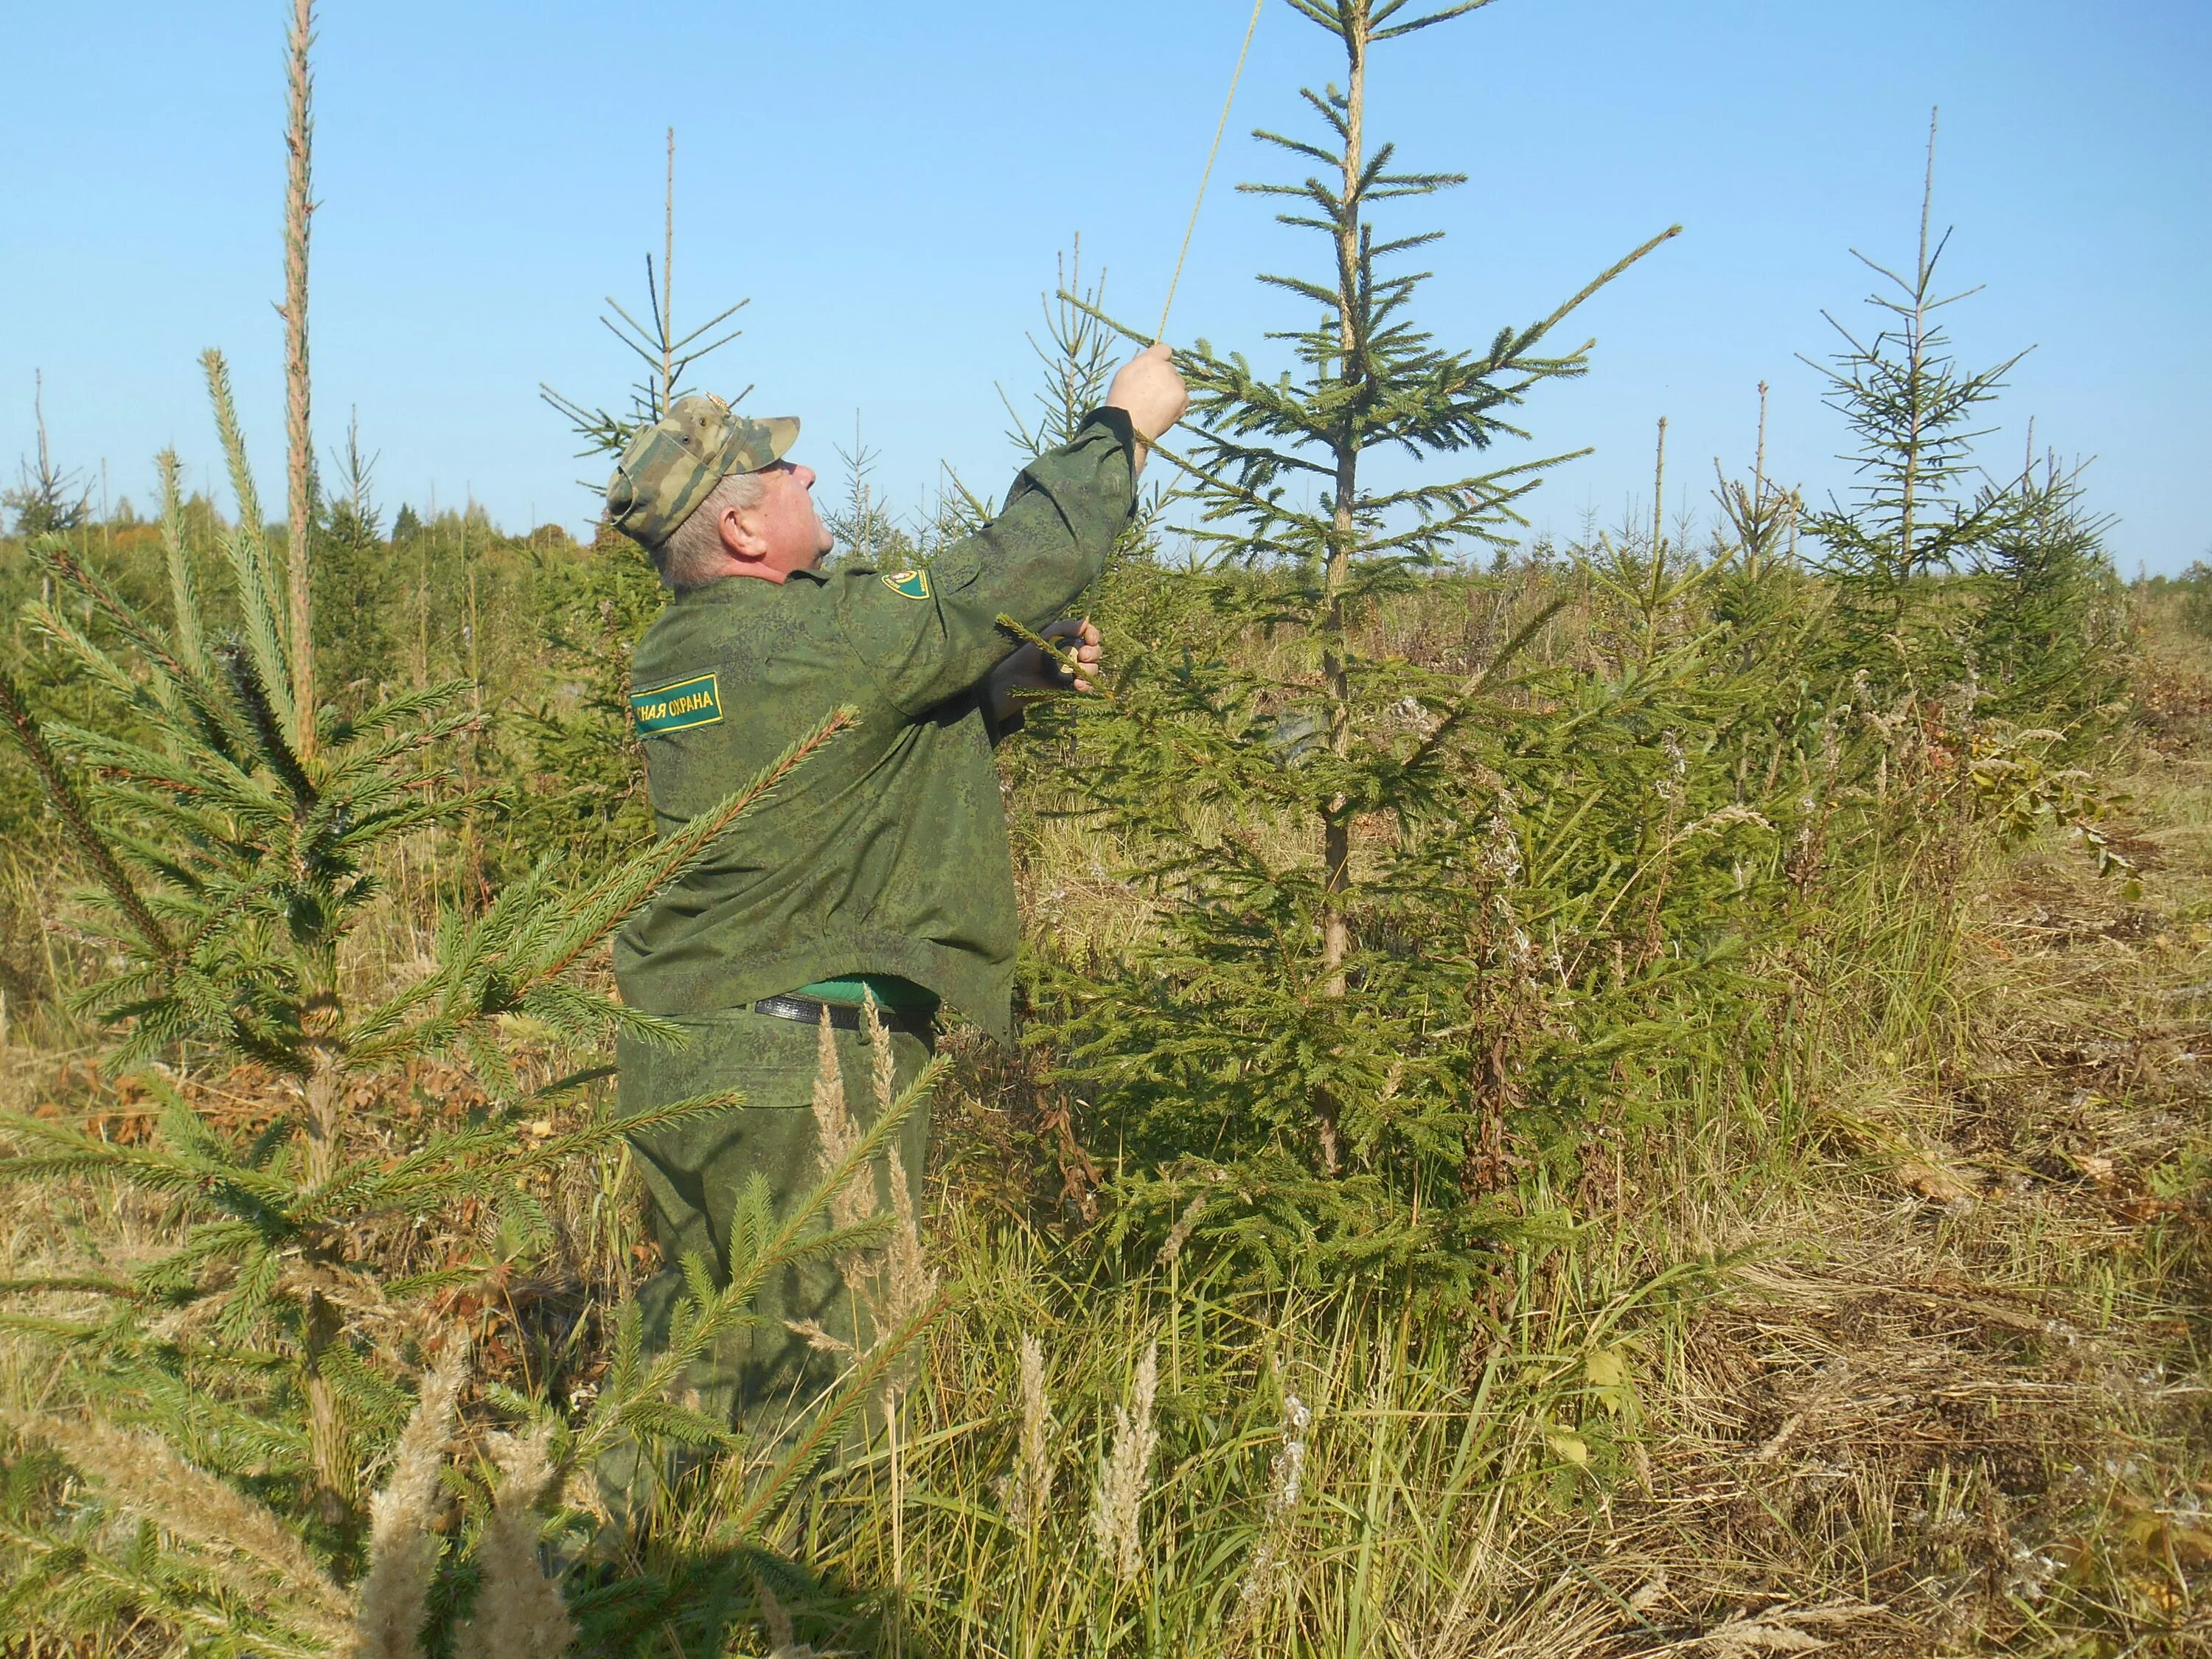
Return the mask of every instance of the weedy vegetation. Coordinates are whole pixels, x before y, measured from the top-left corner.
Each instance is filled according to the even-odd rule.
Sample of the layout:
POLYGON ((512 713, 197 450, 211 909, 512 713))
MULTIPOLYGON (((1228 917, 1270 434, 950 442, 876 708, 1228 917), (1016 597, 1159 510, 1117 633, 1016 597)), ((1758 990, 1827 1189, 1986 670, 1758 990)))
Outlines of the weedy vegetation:
MULTIPOLYGON (((819 1185, 785 1211, 741 1193, 727 1264, 697 1262, 667 1352, 644 1352, 629 1292, 654 1261, 605 1064, 613 1033, 659 1029, 612 996, 608 933, 846 723, 842 711, 705 818, 655 844, 625 716, 623 657, 660 602, 647 563, 617 537, 504 536, 476 509, 382 514, 357 434, 321 469, 308 443, 309 5, 292 30, 286 518, 264 520, 220 354, 204 359, 230 515, 161 459, 156 514, 94 514, 40 433, 0 556, 11 634, 0 769, 0 1650, 28 1655, 1330 1655, 2177 1654, 2212 1646, 2205 1367, 2212 979, 2212 580, 2120 584, 2081 473, 2045 456, 1991 471, 1974 450, 2008 368, 1960 368, 1942 334, 1933 146, 1917 246, 1817 369, 1850 432, 1856 488, 1816 504, 1767 474, 1763 386, 1747 473, 1720 473, 1701 539, 1652 519, 1559 545, 1528 538, 1521 504, 1553 461, 1516 459, 1535 392, 1598 367, 1552 336, 1654 238, 1542 320, 1464 343, 1421 322, 1422 200, 1460 180, 1398 161, 1370 105, 1370 55, 1455 40, 1478 5, 1286 0, 1326 66, 1259 185, 1319 256, 1265 289, 1234 342, 1180 353, 1194 404, 1091 605, 1109 651, 1098 696, 1042 699, 1003 758, 1030 934, 1017 1048, 954 1033, 912 1090, 822 1045, 819 1185), (750 1439, 696 1408, 690 1362, 750 1328, 754 1290, 802 1258, 834 1260, 878 1335, 797 1431, 750 1439), (882 1149, 927 1091, 939 1125, 926 1193, 882 1149), (592 1476, 629 1458, 669 1472, 650 1503, 627 1508, 592 1476)), ((1072 263, 1047 304, 1037 404, 1012 410, 1018 449, 1056 443, 1099 396, 1130 331, 1072 263)), ((556 397, 594 454, 666 404, 731 318, 677 328, 672 135, 668 234, 632 344, 647 368, 626 412, 556 397)), ((904 521, 872 492, 856 433, 843 532, 854 549, 919 559, 989 506, 966 492, 904 521)))

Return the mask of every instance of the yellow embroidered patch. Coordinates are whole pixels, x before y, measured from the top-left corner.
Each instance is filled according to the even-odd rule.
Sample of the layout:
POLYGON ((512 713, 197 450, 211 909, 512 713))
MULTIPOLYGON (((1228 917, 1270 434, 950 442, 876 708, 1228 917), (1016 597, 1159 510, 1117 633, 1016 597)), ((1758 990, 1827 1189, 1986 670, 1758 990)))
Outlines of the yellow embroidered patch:
POLYGON ((925 600, 930 597, 930 588, 927 573, 918 568, 882 574, 881 580, 894 592, 909 599, 925 600))

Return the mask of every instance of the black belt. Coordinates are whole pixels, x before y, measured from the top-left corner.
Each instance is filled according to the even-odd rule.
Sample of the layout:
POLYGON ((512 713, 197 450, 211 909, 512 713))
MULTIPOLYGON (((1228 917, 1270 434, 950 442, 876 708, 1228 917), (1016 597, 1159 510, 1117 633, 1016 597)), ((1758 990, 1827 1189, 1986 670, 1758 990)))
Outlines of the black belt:
MULTIPOLYGON (((856 1031, 864 1028, 861 1008, 849 1004, 823 1002, 811 998, 787 994, 764 998, 750 1006, 755 1012, 818 1026, 826 1012, 832 1029, 856 1031)), ((927 1042, 934 1033, 934 1014, 910 1011, 900 1011, 878 1005, 878 1018, 887 1030, 911 1035, 927 1042)))

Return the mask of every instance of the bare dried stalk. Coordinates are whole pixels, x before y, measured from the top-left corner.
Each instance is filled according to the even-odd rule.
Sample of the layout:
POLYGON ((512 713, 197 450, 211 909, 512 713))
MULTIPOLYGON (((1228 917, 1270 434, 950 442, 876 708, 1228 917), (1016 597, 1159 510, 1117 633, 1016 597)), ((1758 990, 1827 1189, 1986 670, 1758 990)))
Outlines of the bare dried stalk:
POLYGON ((792 1620, 768 1583, 757 1575, 753 1583, 773 1654, 781 1654, 792 1649, 795 1643, 795 1634, 792 1620))
POLYGON ((1172 1267, 1177 1261, 1209 1203, 1211 1195, 1202 1193, 1189 1202, 1179 1215, 1157 1255, 1156 1265, 1159 1267, 1172 1267))
POLYGON ((819 1352, 852 1354, 854 1351, 851 1344, 830 1334, 817 1320, 785 1320, 786 1328, 805 1340, 811 1350, 819 1352))
MULTIPOLYGON (((824 1176, 837 1168, 861 1138, 861 1133, 848 1110, 841 1068, 829 1009, 824 1006, 818 1027, 817 1069, 811 1102, 817 1126, 820 1167, 824 1176)), ((848 1228, 868 1218, 876 1210, 872 1183, 857 1179, 848 1182, 830 1199, 830 1212, 834 1226, 848 1228)))
POLYGON ((878 1113, 888 1113, 896 1099, 896 1055, 872 995, 866 995, 861 1010, 864 1036, 871 1048, 872 1090, 878 1113))

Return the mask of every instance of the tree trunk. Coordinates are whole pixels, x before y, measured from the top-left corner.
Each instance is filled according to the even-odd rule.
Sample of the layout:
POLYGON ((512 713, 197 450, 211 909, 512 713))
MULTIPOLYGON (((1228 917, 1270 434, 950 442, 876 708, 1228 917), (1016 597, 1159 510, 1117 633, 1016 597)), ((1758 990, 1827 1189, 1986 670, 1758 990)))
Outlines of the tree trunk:
MULTIPOLYGON (((1362 319, 1361 258, 1364 88, 1368 28, 1367 6, 1362 2, 1346 9, 1343 36, 1348 60, 1340 206, 1336 229, 1340 380, 1352 383, 1365 379, 1362 319)), ((1329 740, 1332 754, 1346 759, 1352 745, 1351 692, 1344 640, 1346 617, 1343 596, 1357 540, 1358 432, 1348 412, 1334 434, 1334 512, 1326 562, 1321 618, 1323 678, 1329 705, 1329 740)), ((1321 809, 1324 890, 1322 919, 1324 994, 1342 999, 1348 988, 1346 966, 1352 947, 1347 902, 1352 804, 1340 793, 1330 796, 1321 809)), ((1325 1167, 1333 1175, 1340 1166, 1337 1101, 1325 1091, 1316 1096, 1317 1132, 1325 1167)))
POLYGON ((307 1392, 309 1413, 308 1437, 310 1460, 316 1484, 316 1506, 322 1522, 347 1535, 352 1531, 355 1472, 339 1401, 324 1367, 323 1358, 343 1337, 339 1311, 319 1291, 310 1291, 307 1303, 306 1322, 307 1392))
MULTIPOLYGON (((336 1038, 340 1012, 334 947, 319 952, 318 979, 302 1001, 301 1026, 310 1069, 301 1086, 305 1121, 307 1178, 313 1187, 331 1180, 342 1158, 343 1127, 343 1075, 336 1038)), ((339 1310, 318 1291, 309 1291, 306 1304, 303 1356, 309 1412, 309 1454, 317 1486, 317 1505, 325 1523, 344 1530, 351 1518, 356 1474, 339 1401, 326 1373, 323 1356, 343 1337, 339 1310)), ((307 1252, 310 1261, 327 1261, 331 1252, 318 1244, 307 1252)))

